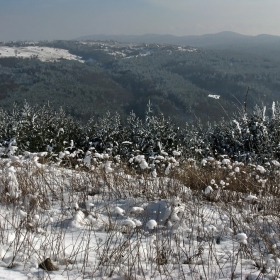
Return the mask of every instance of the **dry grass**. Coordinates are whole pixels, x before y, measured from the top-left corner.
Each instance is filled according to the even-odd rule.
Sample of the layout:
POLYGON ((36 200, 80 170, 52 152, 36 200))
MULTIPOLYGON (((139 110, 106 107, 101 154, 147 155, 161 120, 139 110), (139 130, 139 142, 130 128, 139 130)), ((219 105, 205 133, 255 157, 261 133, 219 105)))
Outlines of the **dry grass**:
MULTIPOLYGON (((1 259, 7 263, 7 267, 12 268, 21 264, 26 270, 30 269, 31 262, 41 264, 49 257, 58 268, 59 273, 68 278, 73 271, 84 277, 112 277, 116 274, 123 279, 147 279, 151 277, 167 279, 244 279, 249 276, 248 272, 259 273, 259 279, 273 279, 279 275, 279 267, 271 264, 265 259, 267 255, 272 254, 274 263, 280 256, 278 243, 280 239, 280 223, 278 189, 278 179, 273 175, 278 171, 273 169, 268 173, 260 173, 257 167, 237 164, 225 165, 209 160, 205 166, 191 162, 187 162, 172 170, 168 176, 160 175, 155 179, 147 171, 136 174, 124 166, 115 168, 115 172, 106 173, 102 167, 96 167, 94 171, 77 171, 56 167, 51 164, 39 167, 31 163, 11 163, 15 167, 20 197, 11 197, 8 192, 9 186, 6 173, 11 164, 5 160, 1 165, 2 173, 0 177, 1 191, 0 201, 2 209, 0 215, 0 245, 4 248, 1 259), (154 214, 146 211, 133 215, 125 214, 128 219, 135 218, 142 221, 142 225, 133 228, 122 224, 123 217, 116 215, 112 210, 115 206, 130 200, 134 201, 135 207, 159 201, 167 201, 174 209, 181 208, 177 215, 181 218, 177 223, 172 220, 171 216, 162 224, 153 230, 147 230, 144 225, 154 214), (80 233, 72 240, 71 249, 67 248, 69 235, 68 227, 70 221, 79 221, 80 233), (246 232, 249 242, 244 244, 229 240, 239 232, 246 232), (226 241, 233 247, 230 251, 219 245, 226 241), (212 186, 213 191, 208 194, 204 193, 207 186, 212 186), (257 200, 245 200, 250 195, 256 195, 257 200), (78 215, 82 215, 81 221, 74 218, 78 215), (210 230, 209 225, 221 228, 210 230), (20 210, 27 214, 19 214, 20 210), (9 240, 12 233, 14 239, 9 240), (218 220, 223 222, 216 224, 218 220)), ((51 274, 45 270, 42 278, 51 279, 51 274)))

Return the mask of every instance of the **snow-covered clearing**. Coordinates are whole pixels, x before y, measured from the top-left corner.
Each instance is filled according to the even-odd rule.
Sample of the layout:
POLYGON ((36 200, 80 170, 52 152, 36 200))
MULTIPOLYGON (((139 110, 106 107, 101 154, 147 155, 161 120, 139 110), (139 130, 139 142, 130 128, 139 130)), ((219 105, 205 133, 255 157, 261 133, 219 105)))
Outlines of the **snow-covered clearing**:
MULTIPOLYGON (((276 200, 272 197, 249 194, 231 194, 223 191, 223 186, 227 184, 222 180, 217 184, 214 178, 201 194, 192 191, 175 179, 146 175, 130 175, 110 164, 110 171, 106 163, 90 172, 78 171, 61 168, 54 164, 43 165, 38 162, 41 155, 28 153, 24 156, 11 156, 0 161, 0 188, 1 192, 0 225, 0 279, 156 279, 278 279, 280 264, 279 254, 280 240, 279 215, 275 208, 276 200)), ((213 159, 205 159, 205 164, 213 163, 213 159)), ((235 173, 236 178, 240 172, 235 173)))
POLYGON ((0 58, 9 57, 17 57, 26 58, 37 57, 39 60, 44 61, 55 61, 61 59, 73 60, 77 60, 81 62, 85 62, 80 57, 70 54, 68 50, 55 48, 48 47, 32 46, 20 47, 16 47, 0 46, 0 58))

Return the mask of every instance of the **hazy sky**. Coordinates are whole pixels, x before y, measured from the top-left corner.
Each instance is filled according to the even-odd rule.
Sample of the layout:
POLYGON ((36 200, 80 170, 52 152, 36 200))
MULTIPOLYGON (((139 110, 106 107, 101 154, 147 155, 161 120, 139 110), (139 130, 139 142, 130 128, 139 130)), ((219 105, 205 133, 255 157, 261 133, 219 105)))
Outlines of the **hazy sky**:
POLYGON ((181 35, 198 35, 223 31, 231 31, 251 35, 264 34, 280 35, 280 0, 0 0, 0 40, 4 41, 13 40, 73 39, 84 35, 103 34, 141 34, 152 33, 181 35))

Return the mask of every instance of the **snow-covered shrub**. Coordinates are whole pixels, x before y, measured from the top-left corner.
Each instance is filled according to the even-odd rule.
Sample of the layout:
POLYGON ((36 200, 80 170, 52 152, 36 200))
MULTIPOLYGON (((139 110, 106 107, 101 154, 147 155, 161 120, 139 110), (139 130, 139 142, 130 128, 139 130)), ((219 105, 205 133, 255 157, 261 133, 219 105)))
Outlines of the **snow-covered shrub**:
POLYGON ((0 115, 0 142, 2 146, 1 153, 3 155, 10 155, 12 146, 17 147, 17 154, 22 154, 26 151, 31 152, 48 152, 49 155, 58 154, 66 150, 72 151, 77 147, 81 147, 83 144, 83 139, 82 128, 77 121, 66 115, 62 109, 57 112, 46 106, 31 106, 26 103, 23 108, 19 109, 16 105, 11 115, 1 110, 0 115))
POLYGON ((107 153, 113 156, 119 155, 119 146, 124 140, 123 130, 119 114, 111 115, 108 111, 104 117, 100 118, 95 122, 92 118, 88 123, 86 129, 86 133, 89 143, 89 147, 93 147, 98 153, 107 153))
MULTIPOLYGON (((109 113, 96 121, 92 119, 84 126, 66 114, 63 110, 55 111, 49 106, 31 106, 27 103, 21 108, 14 106, 13 112, 9 113, 0 108, 0 156, 20 155, 26 151, 31 152, 47 152, 48 157, 73 167, 79 167, 83 166, 90 168, 92 164, 97 166, 110 160, 114 164, 125 164, 140 172, 151 172, 156 176, 156 174, 167 174, 181 163, 191 158, 196 161, 200 162, 208 158, 218 159, 221 154, 234 161, 249 163, 255 163, 261 165, 269 161, 278 160, 280 155, 280 116, 279 103, 273 103, 273 109, 270 117, 268 110, 256 107, 253 113, 249 115, 243 113, 231 120, 204 126, 199 123, 190 125, 180 128, 162 115, 154 115, 149 103, 144 121, 139 119, 132 111, 126 121, 122 121, 118 114, 113 115, 109 113)), ((221 168, 227 166, 221 162, 221 168)))
POLYGON ((279 158, 280 154, 280 137, 279 130, 280 126, 279 105, 278 103, 273 103, 273 114, 268 116, 266 108, 255 107, 255 110, 249 115, 245 114, 241 114, 231 121, 223 121, 215 125, 207 137, 209 141, 214 154, 226 154, 231 158, 238 161, 243 161, 247 163, 263 163, 270 159, 270 160, 279 158))

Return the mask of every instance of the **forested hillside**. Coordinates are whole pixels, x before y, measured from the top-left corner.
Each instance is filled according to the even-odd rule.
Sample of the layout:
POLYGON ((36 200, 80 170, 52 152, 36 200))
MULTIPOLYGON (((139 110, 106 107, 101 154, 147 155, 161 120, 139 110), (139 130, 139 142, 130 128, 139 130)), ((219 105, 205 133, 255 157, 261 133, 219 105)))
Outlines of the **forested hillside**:
MULTIPOLYGON (((249 111, 256 105, 269 105, 278 100, 280 87, 280 67, 278 63, 265 58, 231 51, 225 51, 207 50, 171 45, 117 43, 112 41, 100 42, 55 41, 37 43, 42 47, 50 47, 69 50, 69 52, 82 58, 84 62, 62 59, 51 62, 44 62, 35 57, 30 58, 8 57, 0 57, 0 94, 1 106, 8 110, 12 108, 13 103, 23 104, 25 100, 31 104, 46 104, 50 103, 56 108, 62 106, 65 111, 73 116, 85 121, 92 117, 102 116, 107 111, 118 112, 124 120, 132 110, 140 117, 144 117, 144 109, 150 100, 153 105, 155 113, 163 113, 167 116, 171 116, 177 123, 191 122, 197 118, 207 121, 217 120, 223 117, 227 117, 244 106, 244 101, 248 89, 247 107, 249 111), (210 98, 209 95, 220 95, 219 99, 210 98)), ((23 46, 22 42, 8 44, 12 46, 23 46)))

